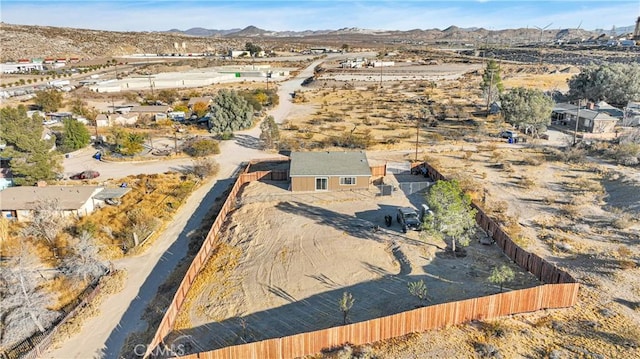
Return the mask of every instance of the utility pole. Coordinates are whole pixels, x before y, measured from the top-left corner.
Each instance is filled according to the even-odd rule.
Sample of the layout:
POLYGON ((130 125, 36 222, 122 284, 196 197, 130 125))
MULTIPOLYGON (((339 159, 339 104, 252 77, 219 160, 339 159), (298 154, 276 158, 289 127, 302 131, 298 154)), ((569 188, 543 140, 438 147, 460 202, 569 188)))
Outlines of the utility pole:
POLYGON ((578 98, 577 103, 576 121, 575 128, 573 138, 573 145, 574 147, 577 143, 577 135, 579 120, 580 107, 581 103, 581 99, 579 99, 578 98))
POLYGON ((418 155, 419 137, 419 132, 420 116, 417 116, 416 119, 416 142, 415 153, 415 157, 414 161, 417 162, 418 160, 418 155))
POLYGON ((268 71, 266 74, 266 89, 268 92, 269 88, 269 79, 271 76, 271 71, 268 71))
POLYGON ((178 129, 179 128, 175 128, 174 131, 174 142, 175 154, 178 155, 177 139, 178 129))
POLYGON ((494 71, 493 69, 491 70, 487 70, 488 74, 489 72, 490 80, 490 85, 488 91, 487 98, 486 109, 487 115, 489 114, 490 100, 491 102, 492 95, 493 81, 494 75, 494 71))

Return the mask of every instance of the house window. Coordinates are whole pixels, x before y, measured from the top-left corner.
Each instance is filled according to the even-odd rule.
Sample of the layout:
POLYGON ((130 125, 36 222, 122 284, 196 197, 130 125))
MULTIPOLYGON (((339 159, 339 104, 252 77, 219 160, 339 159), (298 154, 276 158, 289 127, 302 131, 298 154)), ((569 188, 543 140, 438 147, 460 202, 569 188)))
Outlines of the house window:
POLYGON ((340 177, 340 185, 356 185, 356 178, 354 177, 340 177))
POLYGON ((315 190, 319 191, 328 190, 328 178, 326 177, 319 177, 315 179, 315 190))

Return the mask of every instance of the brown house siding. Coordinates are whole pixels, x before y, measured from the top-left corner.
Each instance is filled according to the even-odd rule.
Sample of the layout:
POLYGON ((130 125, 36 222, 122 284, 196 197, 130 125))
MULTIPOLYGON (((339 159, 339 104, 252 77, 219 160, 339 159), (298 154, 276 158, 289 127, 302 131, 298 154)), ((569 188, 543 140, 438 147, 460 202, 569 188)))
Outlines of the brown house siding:
MULTIPOLYGON (((350 177, 348 176, 326 176, 328 179, 328 191, 332 191, 356 189, 368 189, 370 177, 368 176, 355 176, 356 180, 356 185, 340 185, 340 177, 350 177)), ((303 177, 291 177, 291 189, 293 192, 300 191, 315 191, 315 184, 316 176, 303 177)), ((324 177, 322 176, 317 176, 318 177, 324 177)))

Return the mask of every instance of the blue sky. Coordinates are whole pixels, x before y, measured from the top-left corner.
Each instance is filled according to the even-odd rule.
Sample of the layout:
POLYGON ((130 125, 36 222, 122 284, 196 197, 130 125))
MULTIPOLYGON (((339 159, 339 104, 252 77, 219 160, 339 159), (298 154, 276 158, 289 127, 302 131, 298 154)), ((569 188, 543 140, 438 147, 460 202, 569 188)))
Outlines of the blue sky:
POLYGON ((157 31, 175 28, 185 30, 194 27, 213 29, 243 28, 252 25, 268 30, 316 30, 355 27, 370 29, 401 30, 438 28, 443 29, 451 25, 462 27, 481 27, 494 30, 509 28, 544 27, 550 24, 550 29, 581 27, 588 30, 633 25, 640 14, 640 0, 611 0, 519 1, 515 0, 435 1, 421 0, 387 1, 379 0, 357 1, 342 0, 324 1, 320 0, 260 1, 156 1, 120 0, 108 1, 2 0, 0 7, 2 21, 8 23, 120 31, 157 31))

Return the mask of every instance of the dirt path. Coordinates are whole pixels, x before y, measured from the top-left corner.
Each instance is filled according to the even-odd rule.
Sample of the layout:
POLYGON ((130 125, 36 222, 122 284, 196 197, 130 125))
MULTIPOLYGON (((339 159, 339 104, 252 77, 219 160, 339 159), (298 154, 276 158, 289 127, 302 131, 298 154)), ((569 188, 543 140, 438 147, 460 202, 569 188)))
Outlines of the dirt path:
MULTIPOLYGON (((208 211, 213 200, 223 192, 226 187, 221 181, 230 178, 235 169, 245 160, 275 156, 259 150, 259 125, 249 130, 238 132, 234 141, 226 141, 221 144, 221 155, 214 157, 220 165, 220 172, 216 179, 206 182, 190 196, 188 200, 180 209, 166 231, 161 234, 153 246, 142 255, 134 258, 128 258, 114 263, 116 267, 127 270, 128 276, 124 289, 101 303, 99 315, 87 321, 80 332, 67 340, 58 348, 47 352, 41 357, 48 358, 86 358, 91 357, 116 358, 127 336, 132 332, 144 329, 145 323, 140 319, 145 307, 156 294, 158 287, 174 269, 180 260, 186 255, 189 233, 197 228, 208 211)), ((116 178, 139 173, 158 173, 168 171, 191 164, 191 158, 140 163, 102 163, 91 158, 92 149, 78 151, 65 160, 65 171, 82 170, 89 165, 110 178, 116 178)), ((298 89, 303 79, 312 75, 314 67, 323 60, 317 60, 293 79, 282 83, 279 90, 281 98, 280 105, 269 113, 282 123, 293 107, 288 94, 298 89)))

